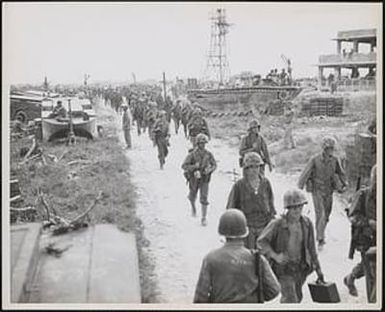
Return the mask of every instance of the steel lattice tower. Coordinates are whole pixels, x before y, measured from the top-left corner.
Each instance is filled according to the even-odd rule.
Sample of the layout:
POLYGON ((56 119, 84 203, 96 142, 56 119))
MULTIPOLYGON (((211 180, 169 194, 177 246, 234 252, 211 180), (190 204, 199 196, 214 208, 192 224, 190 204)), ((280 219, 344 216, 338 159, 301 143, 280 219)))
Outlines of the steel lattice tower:
POLYGON ((229 79, 230 73, 229 63, 227 58, 226 35, 229 31, 230 24, 226 20, 226 14, 225 9, 217 9, 210 18, 212 21, 211 27, 210 46, 207 57, 207 62, 204 76, 206 80, 212 80, 217 81, 221 85, 229 79))

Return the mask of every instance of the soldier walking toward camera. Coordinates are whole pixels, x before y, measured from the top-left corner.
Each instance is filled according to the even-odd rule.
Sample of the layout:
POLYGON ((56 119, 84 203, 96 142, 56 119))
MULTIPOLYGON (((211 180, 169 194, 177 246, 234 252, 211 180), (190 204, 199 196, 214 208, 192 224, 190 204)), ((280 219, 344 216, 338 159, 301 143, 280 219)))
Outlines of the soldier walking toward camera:
POLYGON ((252 152, 245 154, 243 170, 243 177, 234 184, 229 195, 227 205, 227 209, 232 208, 236 208, 242 211, 246 215, 247 223, 249 230, 249 234, 245 239, 245 246, 250 249, 256 249, 256 240, 262 231, 266 226, 274 217, 276 213, 274 206, 273 194, 271 185, 269 181, 265 176, 261 174, 261 169, 263 162, 259 154, 252 152))
POLYGON ((346 188, 347 183, 345 178, 345 174, 338 158, 333 155, 336 142, 334 138, 328 136, 323 138, 322 145, 322 152, 312 157, 309 161, 301 174, 298 183, 298 188, 303 189, 306 183, 306 190, 312 193, 312 195, 316 218, 316 240, 317 238, 319 248, 321 249, 325 243, 325 229, 331 213, 333 200, 333 193, 335 189, 342 193, 346 188))
POLYGON ((344 284, 348 287, 350 295, 354 296, 358 296, 358 292, 355 286, 354 281, 364 276, 366 277, 366 285, 368 302, 372 303, 376 302, 376 273, 375 266, 376 258, 374 253, 373 261, 371 261, 371 252, 367 253, 369 249, 376 245, 376 170, 377 166, 375 165, 371 171, 370 183, 369 187, 361 188, 356 194, 348 212, 348 216, 352 224, 352 240, 349 258, 353 258, 354 251, 356 250, 361 253, 361 262, 354 267, 351 273, 344 277, 344 284))
POLYGON ((300 303, 303 297, 302 288, 306 280, 307 276, 315 270, 318 277, 318 282, 324 282, 324 278, 321 269, 317 254, 315 245, 313 225, 310 219, 302 215, 303 206, 308 203, 302 191, 294 189, 285 192, 283 200, 286 213, 279 218, 271 221, 261 234, 257 241, 257 245, 261 248, 263 254, 272 260, 272 268, 280 283, 281 287, 281 303, 300 303))
POLYGON ((130 131, 131 125, 130 118, 127 111, 128 111, 128 106, 126 105, 122 105, 123 111, 122 123, 122 127, 127 148, 131 148, 131 135, 130 131))
POLYGON ((254 152, 258 153, 261 157, 264 164, 261 172, 264 173, 264 167, 266 163, 269 167, 270 173, 273 169, 269 154, 266 142, 262 135, 259 133, 260 129, 260 124, 256 119, 250 122, 248 130, 248 134, 242 138, 240 147, 239 151, 240 157, 239 163, 242 168, 243 164, 243 159, 246 153, 250 152, 254 152))
POLYGON ((178 99, 175 103, 173 107, 172 108, 171 113, 172 111, 172 117, 174 122, 175 128, 175 133, 178 134, 178 132, 181 120, 182 115, 180 101, 182 100, 178 99))
POLYGON ((256 260, 255 256, 251 251, 244 247, 243 238, 248 235, 248 229, 246 223, 246 219, 243 213, 237 209, 228 209, 220 218, 218 229, 219 234, 225 236, 226 240, 225 244, 221 247, 213 250, 208 253, 203 260, 199 277, 195 292, 194 303, 263 303, 259 295, 261 285, 265 286, 265 292, 270 291, 269 300, 273 299, 279 294, 280 288, 279 284, 269 264, 263 255, 259 255, 259 264, 263 273, 263 277, 259 275, 259 270, 256 270, 256 260))
POLYGON ((182 164, 182 168, 185 172, 185 177, 187 178, 189 186, 189 193, 188 197, 190 201, 192 209, 192 216, 196 217, 196 208, 195 203, 198 191, 200 191, 201 214, 201 224, 206 227, 207 221, 208 198, 209 184, 212 172, 216 169, 217 165, 212 153, 205 149, 205 144, 209 143, 206 135, 201 133, 196 138, 197 147, 190 152, 182 164))
POLYGON ((158 157, 160 164, 160 169, 163 169, 163 167, 165 163, 165 158, 166 158, 168 154, 169 138, 170 137, 169 132, 169 124, 167 120, 167 116, 166 112, 162 110, 159 114, 159 118, 155 121, 153 128, 153 134, 154 142, 158 149, 158 157))
POLYGON ((192 113, 192 115, 188 123, 188 134, 191 142, 193 146, 193 149, 196 145, 196 141, 195 140, 198 134, 202 133, 206 135, 210 141, 210 135, 209 128, 207 122, 203 117, 203 116, 202 112, 200 108, 195 108, 192 113))
POLYGON ((188 136, 188 123, 190 119, 192 111, 192 109, 190 103, 186 102, 181 110, 181 121, 183 126, 184 132, 186 139, 188 136))
POLYGON ((287 149, 293 149, 296 147, 295 142, 293 136, 293 126, 294 112, 290 106, 287 106, 284 117, 285 117, 284 124, 285 122, 285 126, 284 143, 284 148, 287 149))

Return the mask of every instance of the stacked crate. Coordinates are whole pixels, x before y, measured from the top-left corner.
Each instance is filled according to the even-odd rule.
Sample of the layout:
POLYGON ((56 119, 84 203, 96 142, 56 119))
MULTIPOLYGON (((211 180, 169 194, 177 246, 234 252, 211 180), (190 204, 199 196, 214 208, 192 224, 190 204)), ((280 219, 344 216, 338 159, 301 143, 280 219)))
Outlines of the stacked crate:
POLYGON ((302 107, 302 111, 305 115, 312 116, 340 116, 343 111, 343 97, 315 97, 317 98, 312 98, 307 102, 303 103, 302 107))
POLYGON ((269 115, 277 116, 282 115, 283 115, 284 111, 284 102, 277 100, 278 101, 273 101, 269 103, 268 110, 269 115))

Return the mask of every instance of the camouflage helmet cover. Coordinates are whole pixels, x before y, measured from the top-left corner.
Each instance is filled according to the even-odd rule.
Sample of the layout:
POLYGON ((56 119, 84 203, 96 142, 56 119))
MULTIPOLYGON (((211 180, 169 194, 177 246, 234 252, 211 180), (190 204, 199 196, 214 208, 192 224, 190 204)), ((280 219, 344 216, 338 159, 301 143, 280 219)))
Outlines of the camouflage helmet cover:
POLYGON ((258 166, 265 164, 264 163, 261 157, 258 153, 254 152, 248 152, 247 154, 246 152, 243 162, 243 168, 247 169, 248 167, 255 166, 255 165, 258 166))
POLYGON ((208 143, 208 138, 205 134, 201 133, 199 133, 196 138, 196 143, 208 143))
POLYGON ((248 128, 249 130, 253 128, 260 128, 261 125, 260 124, 258 120, 255 119, 253 120, 249 123, 249 128, 248 128))
POLYGON ((286 191, 284 194, 283 200, 284 204, 284 208, 290 209, 291 208, 295 206, 306 204, 308 203, 308 202, 304 194, 301 190, 297 189, 293 189, 286 191))
POLYGON ((322 141, 322 147, 323 149, 328 148, 334 148, 336 144, 336 140, 333 137, 329 136, 325 136, 322 141))

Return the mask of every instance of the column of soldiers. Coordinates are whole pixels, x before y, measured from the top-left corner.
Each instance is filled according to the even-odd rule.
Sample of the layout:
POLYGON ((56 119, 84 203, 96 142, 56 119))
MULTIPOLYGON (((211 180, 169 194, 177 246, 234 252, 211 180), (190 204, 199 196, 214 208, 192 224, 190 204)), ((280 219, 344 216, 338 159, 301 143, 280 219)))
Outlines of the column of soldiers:
MULTIPOLYGON (((334 191, 344 193, 348 184, 342 167, 338 158, 334 155, 336 140, 329 136, 323 138, 321 144, 321 152, 313 156, 305 166, 299 178, 297 187, 289 189, 284 193, 283 200, 284 214, 278 217, 274 205, 274 193, 272 185, 265 175, 265 164, 272 172, 273 168, 265 138, 260 134, 261 126, 256 119, 249 123, 247 135, 242 138, 239 150, 239 164, 242 169, 243 175, 232 187, 229 193, 225 210, 219 221, 218 233, 226 238, 224 246, 210 252, 204 257, 194 297, 194 303, 248 303, 269 301, 281 294, 280 303, 301 303, 303 296, 302 289, 308 276, 314 271, 317 275, 317 283, 325 283, 318 255, 326 243, 325 230, 331 215, 334 191), (303 214, 303 208, 308 202, 302 188, 311 193, 315 211, 315 229, 312 221, 303 214)), ((171 119, 168 118, 168 112, 159 108, 156 102, 156 95, 149 96, 144 92, 140 94, 130 94, 130 107, 139 134, 148 128, 148 132, 158 150, 158 159, 162 170, 168 153, 170 132, 169 123, 173 118, 176 134, 182 122, 185 137, 190 141, 192 147, 181 165, 188 184, 188 199, 190 203, 192 216, 197 217, 196 199, 199 191, 199 199, 201 206, 201 225, 206 226, 208 222, 208 198, 210 178, 218 166, 214 156, 206 147, 210 139, 210 130, 198 104, 177 100, 170 106, 171 119)), ((356 227, 356 243, 353 248, 361 253, 361 261, 343 281, 352 296, 359 295, 353 281, 365 275, 367 282, 367 296, 369 302, 376 302, 375 263, 376 205, 376 167, 373 167, 370 187, 358 191, 349 211, 349 218, 356 227)))

